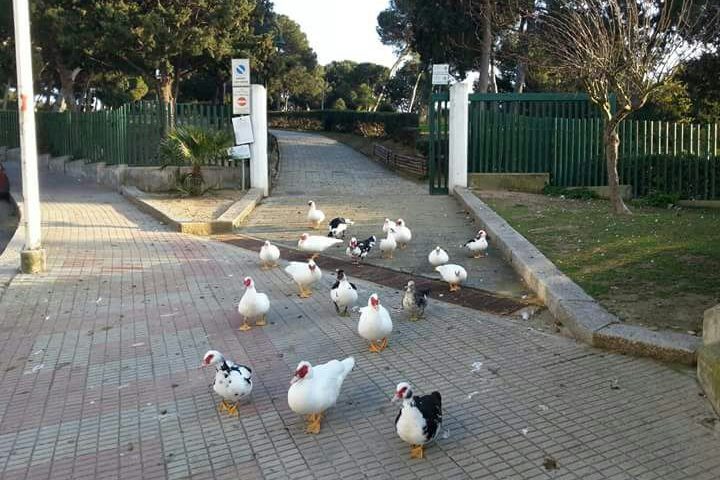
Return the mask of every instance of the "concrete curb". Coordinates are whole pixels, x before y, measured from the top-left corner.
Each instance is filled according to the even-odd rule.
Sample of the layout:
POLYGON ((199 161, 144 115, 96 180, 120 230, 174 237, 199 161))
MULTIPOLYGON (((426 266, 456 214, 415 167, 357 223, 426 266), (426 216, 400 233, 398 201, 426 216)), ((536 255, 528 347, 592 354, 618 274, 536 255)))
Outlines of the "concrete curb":
POLYGON ((142 211, 170 226, 176 231, 187 234, 202 236, 207 236, 226 233, 232 233, 252 212, 263 197, 262 189, 253 188, 249 189, 241 200, 234 203, 216 220, 209 222, 193 222, 186 219, 170 217, 146 201, 147 195, 135 187, 123 186, 120 193, 142 211))
POLYGON ((623 324, 617 317, 606 310, 560 270, 531 243, 468 189, 457 187, 454 192, 457 199, 476 217, 488 234, 494 247, 498 249, 515 270, 545 304, 552 315, 564 324, 576 338, 590 345, 633 355, 650 357, 662 360, 692 365, 696 363, 700 339, 693 336, 669 332, 656 332, 645 328, 623 324))

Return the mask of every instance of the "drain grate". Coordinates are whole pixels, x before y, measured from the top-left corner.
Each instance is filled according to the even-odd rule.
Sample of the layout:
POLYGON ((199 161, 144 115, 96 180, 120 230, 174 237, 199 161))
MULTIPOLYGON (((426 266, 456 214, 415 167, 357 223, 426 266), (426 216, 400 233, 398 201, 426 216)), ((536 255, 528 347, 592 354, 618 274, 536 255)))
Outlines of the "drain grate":
MULTIPOLYGON (((501 315, 509 315, 531 304, 518 299, 506 297, 485 290, 469 287, 464 287, 458 292, 449 292, 447 284, 441 281, 413 275, 378 266, 366 264, 355 266, 352 262, 322 255, 317 262, 323 270, 330 271, 337 269, 343 269, 349 276, 399 290, 403 288, 410 279, 414 280, 417 286, 431 289, 431 298, 480 311, 501 315), (437 295, 443 293, 442 299, 437 295)), ((219 241, 257 252, 265 241, 245 236, 234 235, 216 237, 219 241)), ((281 259, 295 261, 306 261, 309 255, 305 252, 277 245, 281 252, 281 259)))

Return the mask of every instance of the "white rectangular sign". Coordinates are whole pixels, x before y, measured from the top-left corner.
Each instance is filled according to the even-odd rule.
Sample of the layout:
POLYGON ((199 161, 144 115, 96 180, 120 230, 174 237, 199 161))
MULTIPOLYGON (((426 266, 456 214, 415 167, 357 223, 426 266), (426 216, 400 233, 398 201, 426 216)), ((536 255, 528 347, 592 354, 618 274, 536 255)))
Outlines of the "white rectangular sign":
POLYGON ((433 76, 438 75, 448 75, 449 73, 449 64, 434 64, 433 67, 433 71, 432 69, 433 76))
POLYGON ((242 145, 249 144, 254 142, 254 138, 252 128, 250 116, 241 116, 232 118, 233 129, 235 136, 235 141, 236 145, 242 145))
POLYGON ((233 86, 232 93, 233 111, 233 115, 250 115, 250 87, 239 87, 233 86))
POLYGON ((228 155, 233 158, 241 159, 250 158, 251 154, 249 145, 245 144, 246 145, 240 145, 232 147, 228 149, 228 155))
POLYGON ((232 87, 241 86, 250 86, 250 63, 249 59, 232 59, 231 63, 232 87))
POLYGON ((449 84, 450 80, 450 75, 448 74, 433 74, 432 79, 432 84, 435 85, 445 85, 449 84))

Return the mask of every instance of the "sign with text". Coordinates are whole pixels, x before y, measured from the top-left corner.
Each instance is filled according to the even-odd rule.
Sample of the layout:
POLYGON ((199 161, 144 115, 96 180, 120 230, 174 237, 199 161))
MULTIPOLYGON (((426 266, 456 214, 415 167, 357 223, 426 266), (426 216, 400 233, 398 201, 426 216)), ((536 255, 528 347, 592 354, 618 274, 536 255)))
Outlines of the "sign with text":
POLYGON ((251 154, 249 145, 245 144, 244 145, 240 145, 228 148, 228 155, 232 158, 238 159, 242 159, 251 158, 251 154))
POLYGON ((233 111, 233 115, 250 115, 250 87, 239 87, 233 86, 232 93, 233 111))
POLYGON ((432 70, 432 85, 446 85, 450 83, 449 64, 434 64, 432 70))
POLYGON ((252 129, 251 120, 250 116, 242 116, 238 117, 234 117, 232 120, 233 129, 235 137, 235 145, 242 145, 249 144, 254 142, 254 137, 252 129))
POLYGON ((250 85, 250 63, 249 59, 232 59, 231 63, 232 81, 232 87, 246 87, 250 85))

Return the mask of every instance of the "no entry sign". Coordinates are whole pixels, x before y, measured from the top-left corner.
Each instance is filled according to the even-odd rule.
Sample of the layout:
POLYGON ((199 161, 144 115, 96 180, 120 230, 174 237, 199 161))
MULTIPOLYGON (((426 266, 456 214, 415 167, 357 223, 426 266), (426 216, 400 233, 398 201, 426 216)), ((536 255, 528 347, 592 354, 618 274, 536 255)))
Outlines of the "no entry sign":
POLYGON ((250 87, 233 87, 233 115, 250 115, 250 87))

